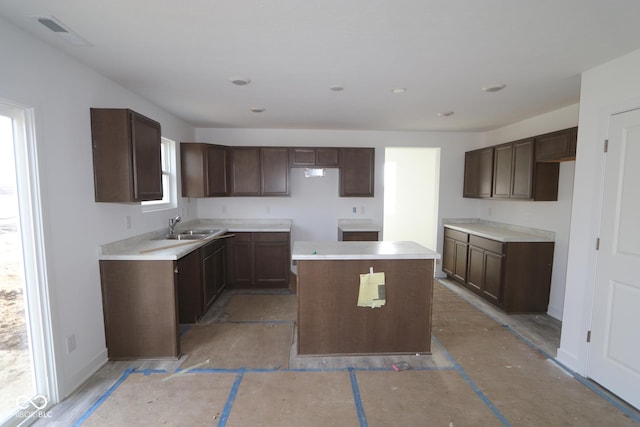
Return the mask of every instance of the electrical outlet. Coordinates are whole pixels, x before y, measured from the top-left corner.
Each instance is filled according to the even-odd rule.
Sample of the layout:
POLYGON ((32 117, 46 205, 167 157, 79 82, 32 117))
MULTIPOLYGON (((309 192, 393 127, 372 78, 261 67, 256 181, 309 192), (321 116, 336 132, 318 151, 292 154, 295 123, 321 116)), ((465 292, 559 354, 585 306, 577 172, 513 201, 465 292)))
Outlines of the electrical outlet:
POLYGON ((357 209, 358 208, 354 207, 353 206, 352 211, 354 214, 357 213, 357 209))
POLYGON ((73 334, 67 337, 68 352, 70 353, 73 352, 76 348, 76 339, 75 334, 73 334))
POLYGON ((125 229, 127 230, 131 229, 132 224, 131 223, 131 216, 127 215, 125 218, 125 229))
POLYGON ((360 211, 361 215, 364 215, 365 213, 365 208, 366 207, 362 206, 360 211))

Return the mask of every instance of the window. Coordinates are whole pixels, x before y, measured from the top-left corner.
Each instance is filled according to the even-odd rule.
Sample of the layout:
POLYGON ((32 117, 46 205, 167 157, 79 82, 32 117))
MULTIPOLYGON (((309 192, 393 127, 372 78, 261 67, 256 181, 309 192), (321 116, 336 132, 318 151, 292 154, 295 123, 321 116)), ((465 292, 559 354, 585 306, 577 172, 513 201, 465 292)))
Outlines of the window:
POLYGON ((142 202, 142 210, 145 212, 175 208, 177 204, 176 165, 175 167, 176 150, 176 146, 175 142, 162 136, 161 142, 162 181, 163 183, 163 199, 159 200, 142 202))

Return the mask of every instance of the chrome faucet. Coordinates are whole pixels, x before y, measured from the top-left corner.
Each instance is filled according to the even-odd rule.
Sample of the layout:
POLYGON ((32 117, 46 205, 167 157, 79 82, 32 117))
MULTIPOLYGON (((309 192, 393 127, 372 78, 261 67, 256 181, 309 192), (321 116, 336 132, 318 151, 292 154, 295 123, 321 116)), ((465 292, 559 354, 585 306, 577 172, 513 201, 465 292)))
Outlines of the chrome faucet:
POLYGON ((181 217, 180 216, 176 216, 176 217, 170 219, 169 222, 169 233, 170 235, 174 234, 175 225, 181 221, 181 217))

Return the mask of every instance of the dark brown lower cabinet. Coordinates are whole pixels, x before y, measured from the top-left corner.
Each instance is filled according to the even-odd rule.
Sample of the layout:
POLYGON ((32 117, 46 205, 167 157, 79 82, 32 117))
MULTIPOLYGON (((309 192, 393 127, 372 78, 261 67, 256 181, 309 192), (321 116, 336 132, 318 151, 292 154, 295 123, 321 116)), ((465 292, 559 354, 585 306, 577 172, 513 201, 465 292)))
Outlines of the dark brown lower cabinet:
POLYGON ((379 233, 376 231, 342 231, 340 228, 338 232, 339 241, 379 241, 379 233))
POLYGON ((443 271, 460 281, 465 282, 467 275, 467 257, 469 234, 458 231, 445 228, 444 236, 443 263, 443 271))
POLYGON ((486 299, 491 301, 495 304, 500 304, 501 300, 502 268, 502 261, 503 257, 502 250, 498 253, 491 252, 480 246, 476 246, 471 243, 468 250, 468 273, 466 283, 468 287, 486 299))
POLYGON ((230 287, 241 288, 257 287, 262 288, 277 288, 288 287, 290 275, 290 232, 236 232, 234 237, 227 239, 228 254, 227 261, 227 282, 230 287))
POLYGON ((224 289, 226 285, 226 257, 225 244, 223 240, 215 240, 200 249, 202 266, 202 284, 201 288, 203 293, 203 315, 224 289))
POLYGON ((177 262, 168 260, 147 261, 121 260, 100 260, 100 266, 106 341, 109 359, 114 360, 149 359, 177 359, 180 355, 177 290, 178 286, 177 262))
POLYGON ((178 299, 179 313, 179 323, 186 324, 196 323, 204 313, 204 304, 201 280, 202 274, 202 265, 201 254, 199 250, 195 250, 189 254, 177 260, 178 299))
POLYGON ((554 242, 502 242, 445 228, 445 237, 443 251, 443 270, 447 275, 484 299, 508 313, 546 313, 548 308, 554 248, 554 242), (468 243, 464 243, 464 234, 468 239, 468 243))

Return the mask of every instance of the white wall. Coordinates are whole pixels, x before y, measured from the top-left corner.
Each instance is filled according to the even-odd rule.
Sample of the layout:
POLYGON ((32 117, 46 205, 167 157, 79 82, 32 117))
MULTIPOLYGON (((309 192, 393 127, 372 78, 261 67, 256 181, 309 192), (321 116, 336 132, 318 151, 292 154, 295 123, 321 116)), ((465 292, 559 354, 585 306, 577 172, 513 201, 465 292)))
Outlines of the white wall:
POLYGON ((427 247, 436 248, 438 231, 438 204, 440 167, 439 166, 440 149, 436 148, 412 147, 388 147, 385 151, 387 165, 394 164, 393 172, 385 171, 384 181, 387 187, 392 186, 391 190, 385 187, 384 234, 384 240, 395 241, 411 240, 427 247))
MULTIPOLYGON (((548 202, 478 200, 481 218, 493 221, 546 230, 555 232, 555 241, 552 279, 548 314, 562 321, 563 316, 566 270, 567 263, 575 162, 561 162, 558 195, 558 201, 548 202)), ((576 126, 578 122, 579 105, 576 104, 538 116, 486 133, 484 145, 488 146, 576 126)))
MULTIPOLYGON (((374 147, 376 151, 375 172, 376 170, 375 198, 342 198, 338 196, 338 179, 337 170, 327 169, 328 176, 323 178, 304 179, 301 170, 291 170, 291 196, 274 198, 223 198, 197 199, 198 217, 209 218, 285 218, 293 219, 292 240, 337 240, 337 219, 369 218, 379 225, 383 225, 384 197, 384 167, 385 147, 441 147, 440 181, 444 189, 440 191, 439 206, 439 226, 443 218, 463 215, 473 218, 477 213, 472 200, 462 198, 464 152, 479 146, 482 142, 482 135, 478 133, 350 131, 251 129, 215 129, 201 128, 196 130, 197 141, 233 146, 329 146, 374 147), (357 214, 352 213, 352 207, 357 207, 357 214)), ((442 227, 439 227, 436 251, 442 252, 442 227)))
POLYGON ((595 241, 599 228, 601 204, 602 181, 604 170, 603 142, 607 135, 609 115, 640 107, 640 50, 632 53, 583 73, 582 80, 577 155, 569 247, 566 291, 561 346, 558 352, 558 359, 569 367, 581 374, 586 374, 587 358, 586 334, 591 322, 596 263, 595 241))
POLYGON ((181 210, 141 214, 140 205, 98 204, 94 200, 89 107, 128 107, 161 122, 164 136, 178 141, 194 137, 192 128, 164 111, 6 22, 0 18, 0 98, 34 109, 44 225, 48 280, 52 306, 54 343, 60 398, 65 397, 106 361, 106 355, 97 251, 99 245, 164 227, 169 217, 181 210), (68 354, 66 340, 73 333, 76 337, 76 350, 68 354), (125 216, 131 216, 132 228, 125 229, 125 216))

